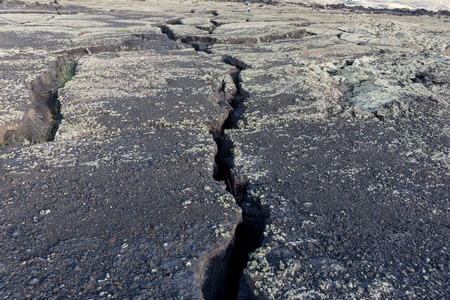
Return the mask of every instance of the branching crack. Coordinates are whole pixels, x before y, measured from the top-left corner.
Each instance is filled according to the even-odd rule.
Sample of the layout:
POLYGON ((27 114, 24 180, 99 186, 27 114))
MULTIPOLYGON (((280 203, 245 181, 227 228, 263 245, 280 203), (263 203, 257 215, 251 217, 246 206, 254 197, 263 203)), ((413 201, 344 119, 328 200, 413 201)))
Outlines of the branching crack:
MULTIPOLYGON (((195 26, 195 28, 202 30, 207 31, 209 35, 177 35, 176 32, 169 25, 181 25, 178 23, 174 23, 170 20, 163 24, 154 25, 160 28, 162 33, 167 35, 172 40, 191 45, 196 51, 203 51, 209 54, 212 54, 211 48, 216 44, 249 44, 268 43, 279 40, 294 39, 300 39, 304 37, 316 35, 315 33, 308 32, 304 29, 300 29, 278 34, 270 34, 265 36, 255 37, 250 37, 222 38, 218 35, 211 36, 221 24, 214 20, 209 20, 214 26, 195 26)), ((301 25, 298 24, 293 27, 298 27, 301 25)))

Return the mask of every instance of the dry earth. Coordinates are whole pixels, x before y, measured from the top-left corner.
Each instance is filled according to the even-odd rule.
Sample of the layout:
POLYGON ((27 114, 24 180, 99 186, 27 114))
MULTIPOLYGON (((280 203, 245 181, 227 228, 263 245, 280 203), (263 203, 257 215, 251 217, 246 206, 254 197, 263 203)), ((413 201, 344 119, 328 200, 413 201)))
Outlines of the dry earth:
POLYGON ((310 299, 449 298, 450 122, 450 20, 447 13, 418 12, 308 6, 279 1, 276 6, 260 2, 163 1, 14 1, 2 0, 0 9, 0 297, 7 299, 310 299))

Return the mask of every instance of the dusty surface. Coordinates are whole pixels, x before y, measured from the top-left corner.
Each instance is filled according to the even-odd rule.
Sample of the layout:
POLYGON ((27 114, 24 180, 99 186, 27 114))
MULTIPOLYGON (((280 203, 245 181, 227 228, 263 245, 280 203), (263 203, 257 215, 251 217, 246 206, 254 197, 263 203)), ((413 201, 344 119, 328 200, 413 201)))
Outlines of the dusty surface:
POLYGON ((372 14, 345 9, 336 10, 282 3, 278 5, 248 4, 229 2, 151 1, 62 1, 58 3, 1 1, 0 6, 0 141, 20 129, 24 114, 30 111, 30 81, 47 72, 57 57, 67 57, 77 62, 74 76, 48 93, 57 95, 63 117, 53 141, 35 144, 23 137, 8 141, 0 151, 0 296, 5 298, 96 299, 104 298, 133 299, 204 299, 236 298, 240 299, 421 298, 448 298, 449 233, 449 174, 450 24, 447 15, 372 14), (247 250, 252 250, 239 284, 240 270, 234 272, 235 256, 246 257, 247 250), (256 241, 256 247, 244 245, 256 241))

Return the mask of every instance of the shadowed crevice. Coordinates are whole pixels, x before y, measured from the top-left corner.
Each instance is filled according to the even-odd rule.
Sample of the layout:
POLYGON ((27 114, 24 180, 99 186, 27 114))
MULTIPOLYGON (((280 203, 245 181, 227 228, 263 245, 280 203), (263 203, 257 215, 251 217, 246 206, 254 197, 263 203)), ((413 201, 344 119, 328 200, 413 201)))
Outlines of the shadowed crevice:
POLYGON ((49 141, 53 141, 62 119, 61 108, 61 104, 58 99, 58 89, 62 88, 75 74, 76 62, 66 56, 63 56, 54 61, 48 71, 40 75, 29 83, 31 106, 22 118, 18 125, 14 126, 10 126, 3 130, 3 134, 0 138, 1 144, 6 145, 10 144, 27 142, 34 144, 49 141))
POLYGON ((244 293, 248 293, 249 289, 242 275, 248 261, 248 255, 261 245, 265 222, 268 214, 264 212, 259 202, 247 193, 248 183, 245 179, 238 178, 233 171, 234 166, 233 143, 226 133, 237 128, 237 124, 245 110, 244 102, 250 95, 241 87, 240 76, 241 71, 250 66, 239 60, 230 56, 224 56, 222 61, 236 68, 230 75, 235 86, 235 92, 231 99, 226 98, 225 83, 220 87, 223 97, 230 107, 227 118, 216 127, 210 130, 218 149, 215 159, 214 179, 225 183, 227 189, 234 197, 236 202, 242 209, 242 221, 235 230, 234 238, 225 251, 221 251, 220 255, 215 256, 210 259, 204 275, 206 279, 201 288, 201 293, 205 299, 236 299, 239 293, 241 299, 244 293))

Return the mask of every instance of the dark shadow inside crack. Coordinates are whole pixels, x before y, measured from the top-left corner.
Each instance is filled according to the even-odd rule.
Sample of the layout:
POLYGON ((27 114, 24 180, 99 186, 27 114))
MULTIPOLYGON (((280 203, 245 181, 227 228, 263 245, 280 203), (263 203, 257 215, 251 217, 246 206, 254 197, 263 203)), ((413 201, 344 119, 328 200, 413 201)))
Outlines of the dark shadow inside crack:
POLYGON ((249 254, 261 246, 265 225, 265 221, 268 217, 268 215, 263 209, 258 201, 251 197, 249 193, 245 190, 239 203, 240 206, 243 210, 243 222, 236 228, 234 247, 231 254, 227 277, 227 288, 223 299, 251 299, 254 297, 247 295, 249 288, 243 275, 243 272, 247 265, 249 258, 248 259, 249 254))

